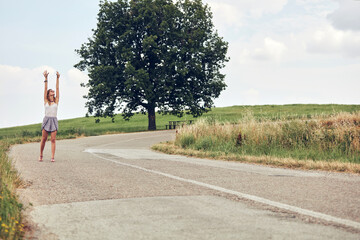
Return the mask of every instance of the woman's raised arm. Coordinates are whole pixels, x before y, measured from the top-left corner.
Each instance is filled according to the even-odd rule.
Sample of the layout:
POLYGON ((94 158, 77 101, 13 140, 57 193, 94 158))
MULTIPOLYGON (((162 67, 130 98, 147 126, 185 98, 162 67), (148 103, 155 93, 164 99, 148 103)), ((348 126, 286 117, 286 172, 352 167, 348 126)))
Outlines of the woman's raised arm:
POLYGON ((49 74, 46 69, 43 74, 45 78, 44 83, 45 83, 44 92, 44 105, 47 101, 47 92, 48 80, 48 76, 49 74))
POLYGON ((55 101, 57 105, 59 101, 60 92, 59 91, 59 81, 60 75, 58 71, 56 73, 57 78, 56 83, 56 97, 55 101))

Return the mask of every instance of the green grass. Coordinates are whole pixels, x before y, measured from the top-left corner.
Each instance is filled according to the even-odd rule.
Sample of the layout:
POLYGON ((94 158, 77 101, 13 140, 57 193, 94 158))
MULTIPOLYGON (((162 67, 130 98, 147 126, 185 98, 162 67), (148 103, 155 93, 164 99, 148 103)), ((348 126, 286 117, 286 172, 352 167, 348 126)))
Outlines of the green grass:
POLYGON ((310 118, 315 116, 324 115, 326 116, 335 113, 343 112, 347 112, 352 113, 360 110, 360 105, 350 105, 328 104, 291 104, 289 105, 268 105, 246 106, 236 106, 220 108, 215 108, 210 112, 204 115, 204 117, 215 119, 221 122, 222 121, 232 122, 236 123, 240 119, 249 111, 256 119, 262 119, 264 118, 274 120, 287 118, 285 119, 310 118))
MULTIPOLYGON (((79 135, 90 136, 113 133, 132 132, 146 131, 148 126, 148 120, 146 115, 136 113, 130 121, 125 121, 121 115, 116 115, 113 123, 111 118, 100 118, 100 123, 94 123, 97 118, 91 117, 85 117, 63 120, 59 120, 59 131, 56 137, 63 138, 74 137, 79 135)), ((0 129, 0 139, 13 138, 21 138, 41 137, 41 123, 29 125, 0 129)), ((182 119, 175 116, 165 115, 165 116, 157 114, 156 118, 157 128, 159 130, 164 130, 169 121, 186 120, 194 119, 190 116, 184 116, 182 119)))
MULTIPOLYGON (((6 154, 11 144, 18 144, 35 141, 40 141, 41 135, 41 123, 29 125, 7 128, 0 128, 0 232, 0 239, 16 239, 21 238, 22 234, 21 212, 23 207, 18 201, 15 191, 20 182, 19 176, 6 154)), ((309 104, 303 105, 295 104, 293 105, 273 105, 251 106, 237 106, 221 108, 215 108, 203 116, 208 123, 221 122, 236 123, 241 119, 248 116, 249 111, 260 123, 264 119, 276 120, 279 119, 293 119, 306 118, 310 119, 318 115, 327 116, 339 112, 353 112, 360 111, 360 105, 323 105, 309 104)), ((59 120, 59 131, 56 139, 74 138, 78 136, 90 136, 115 133, 146 131, 148 124, 147 116, 140 114, 136 114, 129 122, 122 119, 121 115, 117 115, 112 123, 112 118, 100 118, 100 123, 95 123, 95 118, 91 117, 86 117, 63 120, 59 120)), ((158 130, 163 130, 169 121, 184 120, 193 120, 192 116, 186 115, 180 119, 174 116, 157 114, 156 121, 158 130)), ((196 143, 196 149, 208 148, 214 144, 212 138, 208 137, 196 143)), ((183 142, 184 146, 194 144, 194 139, 189 135, 183 142)), ((232 146, 225 145, 225 153, 231 151, 232 146)), ((257 153, 249 152, 252 155, 257 153)))
MULTIPOLYGON (((306 104, 304 105, 298 104, 292 105, 271 105, 249 106, 236 106, 220 108, 215 108, 211 111, 203 115, 203 117, 213 120, 232 122, 236 122, 250 111, 256 119, 279 119, 283 118, 292 119, 301 118, 305 117, 310 118, 319 115, 329 115, 338 112, 354 112, 360 110, 360 105, 338 105, 332 104, 326 105, 306 104)), ((121 115, 116 115, 114 124, 110 118, 100 118, 100 123, 95 123, 94 117, 86 117, 63 120, 59 120, 59 128, 58 137, 73 137, 80 135, 90 136, 110 133, 131 132, 146 131, 148 124, 147 116, 141 114, 137 114, 129 121, 123 120, 121 115)), ((29 125, 7 128, 0 128, 0 139, 11 138, 15 137, 20 138, 24 137, 28 138, 41 136, 41 123, 29 125)), ((181 119, 174 116, 166 115, 165 116, 157 114, 156 121, 158 130, 164 130, 169 121, 184 120, 189 120, 194 119, 192 116, 186 115, 181 119)))
POLYGON ((19 187, 20 180, 17 173, 14 169, 11 162, 8 158, 6 153, 9 148, 10 143, 4 141, 0 141, 0 239, 21 239, 23 235, 22 215, 21 212, 23 208, 22 204, 18 200, 15 194, 16 187, 19 187))

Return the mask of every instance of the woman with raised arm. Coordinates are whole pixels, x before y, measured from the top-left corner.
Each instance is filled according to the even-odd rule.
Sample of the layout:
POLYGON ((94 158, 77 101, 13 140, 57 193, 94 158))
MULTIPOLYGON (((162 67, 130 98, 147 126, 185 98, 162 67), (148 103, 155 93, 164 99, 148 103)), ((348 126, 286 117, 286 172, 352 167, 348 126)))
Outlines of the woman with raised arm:
POLYGON ((58 128, 57 111, 59 100, 59 81, 60 75, 57 71, 56 74, 57 78, 56 83, 56 96, 54 90, 50 89, 48 91, 47 87, 48 77, 49 73, 45 70, 43 74, 45 78, 44 98, 45 114, 42 125, 42 136, 40 148, 40 154, 39 161, 42 162, 43 160, 43 152, 49 133, 51 134, 51 162, 55 162, 54 155, 55 157, 56 137, 58 128))

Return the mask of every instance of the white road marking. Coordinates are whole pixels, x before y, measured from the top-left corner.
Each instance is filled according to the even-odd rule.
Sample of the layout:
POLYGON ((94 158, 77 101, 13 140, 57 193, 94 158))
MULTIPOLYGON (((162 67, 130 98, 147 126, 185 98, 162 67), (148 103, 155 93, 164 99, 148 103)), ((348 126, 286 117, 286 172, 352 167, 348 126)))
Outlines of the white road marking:
MULTIPOLYGON (((197 158, 178 155, 170 155, 149 150, 150 149, 128 149, 130 148, 122 149, 103 149, 98 148, 94 149, 86 149, 85 152, 101 153, 110 154, 124 159, 161 160, 180 162, 197 165, 204 166, 220 168, 249 173, 253 173, 268 176, 279 176, 277 175, 292 177, 323 177, 327 175, 324 173, 304 171, 293 170, 278 168, 269 168, 268 166, 264 166, 228 161, 223 161, 207 159, 201 159, 197 158)), ((359 181, 360 184, 360 178, 359 181)))
MULTIPOLYGON (((155 137, 152 135, 149 136, 136 138, 135 138, 124 140, 122 140, 110 143, 99 145, 96 147, 103 147, 117 144, 127 142, 129 142, 137 140, 152 138, 153 138, 155 137)), ((159 134, 155 136, 156 137, 160 137, 167 136, 167 134, 159 134)), ((138 133, 129 133, 133 135, 143 134, 142 132, 138 133)), ((101 136, 105 136, 107 135, 103 135, 101 136)))
POLYGON ((338 218, 333 216, 297 207, 282 203, 277 202, 263 198, 252 195, 247 194, 236 191, 213 185, 193 180, 180 177, 162 172, 154 170, 144 168, 139 166, 117 161, 101 156, 97 154, 89 149, 91 151, 86 151, 95 156, 102 159, 116 164, 125 166, 141 170, 147 172, 163 176, 174 179, 180 181, 190 183, 218 191, 238 196, 239 197, 250 200, 268 205, 300 214, 309 216, 331 222, 355 228, 360 230, 360 223, 345 219, 338 218))

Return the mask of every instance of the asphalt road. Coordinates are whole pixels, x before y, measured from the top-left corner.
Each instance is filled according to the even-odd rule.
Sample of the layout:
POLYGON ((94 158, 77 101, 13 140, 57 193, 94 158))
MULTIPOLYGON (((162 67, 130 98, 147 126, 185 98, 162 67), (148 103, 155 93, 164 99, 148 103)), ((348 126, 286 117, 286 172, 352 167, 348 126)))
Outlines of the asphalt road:
POLYGON ((18 190, 22 201, 33 206, 27 208, 26 215, 32 230, 29 239, 360 239, 360 176, 316 171, 298 171, 232 162, 209 160, 167 155, 151 151, 149 147, 153 144, 174 138, 174 131, 153 132, 110 135, 57 141, 56 162, 50 163, 50 142, 47 143, 44 153, 44 162, 38 163, 39 143, 12 146, 10 154, 25 183, 25 187, 18 190))

